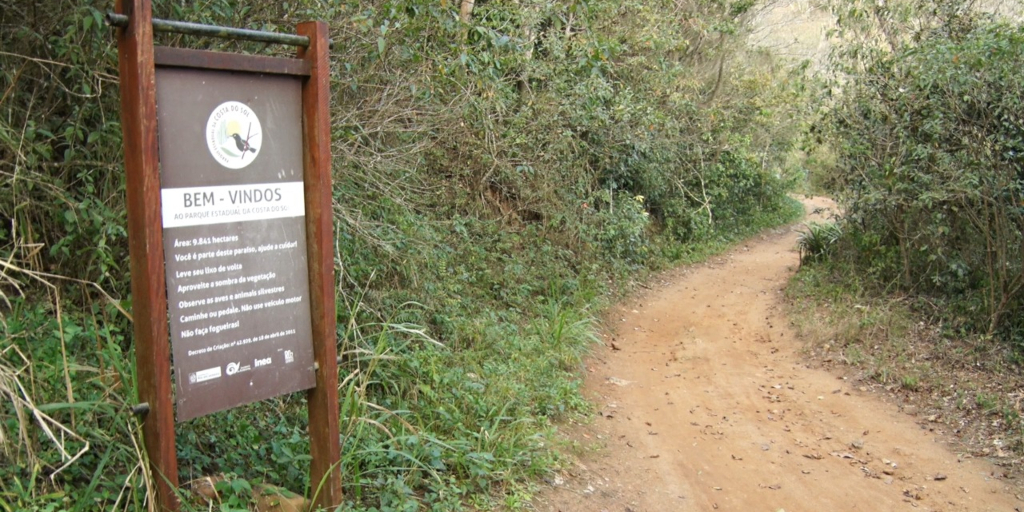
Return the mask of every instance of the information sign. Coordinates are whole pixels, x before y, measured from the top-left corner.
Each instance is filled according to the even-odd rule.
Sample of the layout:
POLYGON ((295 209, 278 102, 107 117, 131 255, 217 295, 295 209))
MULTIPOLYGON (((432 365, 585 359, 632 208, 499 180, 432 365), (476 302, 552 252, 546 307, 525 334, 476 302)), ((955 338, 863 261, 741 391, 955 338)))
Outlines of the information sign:
POLYGON ((309 442, 309 481, 315 483, 310 510, 334 509, 342 503, 340 453, 330 135, 330 83, 328 26, 323 22, 299 22, 294 35, 153 19, 151 0, 118 0, 106 20, 117 29, 128 229, 138 402, 131 410, 140 418, 154 495, 149 507, 165 512, 181 509, 174 423, 265 398, 305 389, 309 442), (154 46, 153 31, 295 46, 295 58, 154 46))
POLYGON ((231 407, 316 386, 311 327, 304 199, 301 79, 297 77, 156 66, 156 90, 160 168, 160 193, 169 323, 179 422, 231 407))

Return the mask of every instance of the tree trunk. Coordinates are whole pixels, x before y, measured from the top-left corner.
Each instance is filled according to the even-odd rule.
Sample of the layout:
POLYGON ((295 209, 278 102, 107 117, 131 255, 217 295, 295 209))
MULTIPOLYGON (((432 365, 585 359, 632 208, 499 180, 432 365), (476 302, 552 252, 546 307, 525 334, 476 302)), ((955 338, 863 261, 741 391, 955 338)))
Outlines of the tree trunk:
POLYGON ((881 7, 876 6, 872 11, 879 25, 879 27, 889 46, 893 54, 897 53, 899 46, 899 42, 897 36, 895 35, 891 26, 889 18, 887 18, 888 11, 883 12, 881 7))
POLYGON ((472 12, 475 4, 475 0, 462 0, 460 8, 460 20, 464 23, 468 23, 471 19, 472 12))
POLYGON ((713 104, 720 90, 723 81, 726 53, 723 51, 725 43, 726 35, 721 33, 718 47, 719 59, 716 80, 713 88, 709 96, 704 103, 705 105, 709 105, 713 104))

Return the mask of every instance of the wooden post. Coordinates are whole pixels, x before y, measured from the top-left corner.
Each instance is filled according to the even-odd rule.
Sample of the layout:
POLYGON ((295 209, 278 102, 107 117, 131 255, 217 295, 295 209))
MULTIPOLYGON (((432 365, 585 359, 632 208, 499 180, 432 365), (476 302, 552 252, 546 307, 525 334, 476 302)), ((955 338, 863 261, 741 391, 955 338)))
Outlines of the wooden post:
POLYGON ((328 58, 329 48, 327 24, 322 22, 308 22, 297 25, 298 34, 310 37, 309 48, 299 50, 298 57, 310 62, 311 74, 302 87, 305 193, 307 254, 310 279, 309 284, 314 356, 318 366, 316 385, 307 395, 311 454, 310 473, 311 493, 315 496, 314 507, 333 508, 341 504, 342 498, 340 460, 335 288, 333 246, 333 217, 331 175, 330 104, 330 74, 328 58))
POLYGON ((170 366, 170 346, 168 332, 162 233, 161 204, 156 117, 156 97, 151 0, 117 0, 115 10, 129 18, 128 25, 118 31, 122 129, 124 142, 130 259, 132 277, 133 317, 139 402, 150 404, 143 423, 143 437, 154 480, 158 510, 175 512, 180 507, 175 492, 178 486, 170 366))

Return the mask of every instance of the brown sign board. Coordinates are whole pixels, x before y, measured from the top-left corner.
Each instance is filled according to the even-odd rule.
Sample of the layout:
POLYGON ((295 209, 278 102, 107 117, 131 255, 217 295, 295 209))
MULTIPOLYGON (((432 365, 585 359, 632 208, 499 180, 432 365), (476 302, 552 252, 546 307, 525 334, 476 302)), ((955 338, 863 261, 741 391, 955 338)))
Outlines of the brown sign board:
POLYGON ((313 387, 315 380, 311 326, 304 210, 301 81, 300 77, 156 66, 156 93, 160 163, 161 209, 169 323, 176 392, 176 417, 179 422, 231 407, 313 387))
POLYGON ((132 411, 140 416, 157 511, 179 511, 178 473, 174 423, 176 394, 178 421, 264 398, 305 389, 310 446, 309 481, 317 483, 312 509, 333 508, 341 503, 340 455, 329 105, 328 30, 324 22, 302 22, 291 35, 153 19, 151 0, 115 0, 115 13, 108 13, 108 22, 117 26, 130 262, 138 401, 132 411), (297 46, 295 59, 153 46, 153 31, 157 30, 297 46))

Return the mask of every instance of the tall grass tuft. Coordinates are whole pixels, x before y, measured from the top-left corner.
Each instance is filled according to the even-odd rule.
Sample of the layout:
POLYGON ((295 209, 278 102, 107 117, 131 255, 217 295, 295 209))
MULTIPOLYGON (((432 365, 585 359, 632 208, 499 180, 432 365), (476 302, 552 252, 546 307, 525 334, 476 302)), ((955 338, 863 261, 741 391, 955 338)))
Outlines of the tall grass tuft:
POLYGON ((838 223, 832 222, 824 223, 812 222, 805 225, 805 229, 800 234, 798 238, 798 247, 800 254, 800 261, 801 265, 829 258, 834 253, 843 234, 842 229, 838 223))

